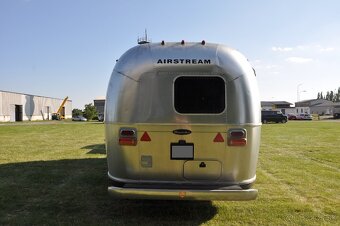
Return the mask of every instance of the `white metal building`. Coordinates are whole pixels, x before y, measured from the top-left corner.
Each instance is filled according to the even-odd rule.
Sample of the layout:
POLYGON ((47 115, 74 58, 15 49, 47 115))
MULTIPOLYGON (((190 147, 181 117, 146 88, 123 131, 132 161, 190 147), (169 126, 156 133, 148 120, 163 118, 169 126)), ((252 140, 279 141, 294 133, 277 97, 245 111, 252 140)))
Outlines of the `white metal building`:
POLYGON ((285 101, 261 101, 261 109, 264 110, 275 110, 280 111, 284 114, 294 114, 295 112, 295 108, 290 106, 292 105, 292 103, 285 101))
MULTIPOLYGON (((58 111, 58 109, 63 101, 63 99, 40 96, 0 90, 0 122, 12 121, 41 120, 51 120, 52 114, 58 111)), ((64 118, 72 118, 72 101, 68 100, 65 105, 63 110, 61 114, 66 116, 64 118)))
POLYGON ((295 103, 296 112, 297 114, 302 113, 314 114, 325 115, 331 115, 333 114, 333 110, 334 104, 332 101, 321 99, 313 99, 311 100, 306 100, 298 102, 295 103))

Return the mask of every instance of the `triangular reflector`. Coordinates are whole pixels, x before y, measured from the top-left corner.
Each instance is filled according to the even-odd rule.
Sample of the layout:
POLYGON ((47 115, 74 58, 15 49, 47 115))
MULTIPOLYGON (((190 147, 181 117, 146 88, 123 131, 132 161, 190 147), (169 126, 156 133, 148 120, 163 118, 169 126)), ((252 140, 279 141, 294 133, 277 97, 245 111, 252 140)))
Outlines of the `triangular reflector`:
POLYGON ((140 140, 143 141, 151 141, 151 139, 147 132, 144 132, 144 133, 141 138, 140 140))
POLYGON ((216 142, 224 142, 224 139, 222 135, 220 134, 222 133, 218 133, 214 139, 213 141, 216 142))

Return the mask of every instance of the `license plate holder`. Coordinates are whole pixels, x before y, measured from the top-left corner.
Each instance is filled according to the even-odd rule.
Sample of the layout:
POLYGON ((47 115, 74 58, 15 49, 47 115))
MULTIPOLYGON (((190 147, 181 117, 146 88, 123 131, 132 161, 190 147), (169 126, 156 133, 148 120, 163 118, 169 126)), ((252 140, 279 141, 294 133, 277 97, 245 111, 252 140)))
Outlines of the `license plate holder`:
POLYGON ((194 158, 194 144, 192 143, 171 143, 170 148, 170 156, 171 160, 193 160, 194 158))

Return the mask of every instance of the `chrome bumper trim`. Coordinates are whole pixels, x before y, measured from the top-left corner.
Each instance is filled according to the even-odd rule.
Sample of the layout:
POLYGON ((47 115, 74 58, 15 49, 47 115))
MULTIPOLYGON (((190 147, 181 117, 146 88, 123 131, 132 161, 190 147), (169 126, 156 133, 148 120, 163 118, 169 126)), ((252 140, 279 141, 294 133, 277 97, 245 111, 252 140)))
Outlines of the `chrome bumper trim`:
MULTIPOLYGON (((130 179, 120 178, 113 176, 108 172, 108 177, 112 180, 128 184, 159 184, 157 185, 166 184, 167 184, 188 185, 186 184, 195 185, 207 185, 207 181, 202 182, 196 181, 170 181, 162 180, 164 181, 156 180, 134 180, 130 179)), ((210 185, 217 186, 227 186, 242 185, 247 184, 254 183, 256 179, 256 174, 255 176, 249 179, 240 181, 225 181, 209 182, 210 185)))
POLYGON ((245 190, 239 189, 220 189, 212 190, 178 189, 166 189, 132 188, 126 188, 110 186, 108 189, 109 194, 115 198, 122 199, 149 199, 172 200, 213 200, 236 201, 241 201, 252 200, 256 199, 258 193, 258 189, 249 189, 245 190))

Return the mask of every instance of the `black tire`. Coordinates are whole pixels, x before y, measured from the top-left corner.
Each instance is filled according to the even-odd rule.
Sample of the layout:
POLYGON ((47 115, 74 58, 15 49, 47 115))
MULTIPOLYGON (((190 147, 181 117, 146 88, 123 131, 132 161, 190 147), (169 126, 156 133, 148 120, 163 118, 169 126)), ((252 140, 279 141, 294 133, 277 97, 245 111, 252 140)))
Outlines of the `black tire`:
POLYGON ((280 122, 285 123, 288 121, 284 119, 280 122))
POLYGON ((268 121, 264 119, 263 122, 263 124, 266 124, 267 122, 268 121))

